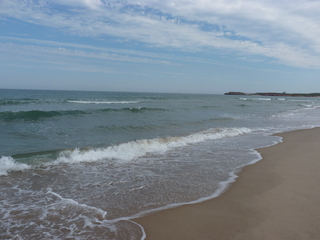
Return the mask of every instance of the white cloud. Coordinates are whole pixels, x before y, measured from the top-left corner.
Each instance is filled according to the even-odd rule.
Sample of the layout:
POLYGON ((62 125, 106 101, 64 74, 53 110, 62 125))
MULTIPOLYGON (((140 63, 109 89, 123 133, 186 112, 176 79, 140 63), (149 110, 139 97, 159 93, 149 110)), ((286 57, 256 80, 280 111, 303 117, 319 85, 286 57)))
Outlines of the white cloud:
POLYGON ((200 0, 194 1, 180 0, 174 1, 174 5, 169 4, 172 2, 167 0, 151 1, 144 0, 139 2, 141 6, 148 6, 163 10, 175 16, 181 16, 187 19, 203 21, 213 24, 218 24, 226 27, 230 30, 249 38, 254 37, 264 39, 269 36, 280 38, 286 38, 278 31, 285 31, 285 33, 294 33, 298 34, 303 38, 309 39, 313 42, 319 43, 319 37, 320 30, 319 26, 320 18, 320 1, 312 2, 299 0, 291 1, 273 1, 267 0, 263 1, 249 0, 244 1, 238 0, 227 1, 225 0, 217 0, 213 1, 207 0, 200 0))
POLYGON ((320 68, 320 2, 303 0, 288 1, 254 0, 196 0, 141 0, 137 1, 131 0, 124 1, 118 0, 61 0, 43 1, 3 0, 0 4, 0 14, 27 22, 60 29, 68 34, 99 37, 107 35, 140 42, 154 47, 178 49, 182 51, 208 51, 218 49, 243 55, 263 56, 271 61, 297 67, 314 68, 320 68), (68 6, 72 8, 65 11, 57 11, 51 3, 68 6))

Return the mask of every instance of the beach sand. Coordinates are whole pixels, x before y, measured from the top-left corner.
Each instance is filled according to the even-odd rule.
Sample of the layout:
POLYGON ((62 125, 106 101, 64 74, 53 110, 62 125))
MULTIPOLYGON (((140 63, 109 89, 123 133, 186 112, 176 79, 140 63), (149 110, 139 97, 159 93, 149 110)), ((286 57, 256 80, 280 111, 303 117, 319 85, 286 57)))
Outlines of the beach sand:
POLYGON ((160 211, 134 220, 143 226, 146 232, 148 240, 215 240, 234 239, 257 240, 279 240, 288 239, 292 240, 315 239, 320 239, 320 128, 294 131, 276 135, 283 137, 283 142, 274 146, 258 149, 263 159, 255 164, 247 166, 242 170, 235 182, 231 184, 230 188, 219 197, 201 203, 185 205, 176 208, 160 211))

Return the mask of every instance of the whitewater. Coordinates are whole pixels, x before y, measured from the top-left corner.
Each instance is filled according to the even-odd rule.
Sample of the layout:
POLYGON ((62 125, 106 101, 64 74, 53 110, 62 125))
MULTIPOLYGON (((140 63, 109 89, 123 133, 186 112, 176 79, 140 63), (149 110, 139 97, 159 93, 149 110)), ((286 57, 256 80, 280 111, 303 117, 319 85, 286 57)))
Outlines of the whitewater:
POLYGON ((0 90, 0 190, 0 239, 142 239, 146 237, 143 227, 133 222, 134 218, 157 211, 182 205, 200 202, 220 195, 236 180, 238 172, 245 166, 261 160, 261 155, 254 149, 279 143, 282 139, 271 135, 275 133, 320 126, 319 98, 267 97, 182 94, 97 92, 14 90, 0 90))

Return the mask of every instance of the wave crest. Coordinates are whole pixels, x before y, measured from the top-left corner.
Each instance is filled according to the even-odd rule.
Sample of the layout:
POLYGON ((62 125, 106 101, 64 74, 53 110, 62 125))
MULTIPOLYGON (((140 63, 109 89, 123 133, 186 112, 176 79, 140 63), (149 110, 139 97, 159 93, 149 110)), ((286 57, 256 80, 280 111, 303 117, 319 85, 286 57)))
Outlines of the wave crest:
POLYGON ((46 111, 37 110, 25 111, 20 111, 14 112, 12 111, 0 112, 0 119, 6 121, 6 122, 19 121, 36 121, 41 119, 59 117, 67 115, 76 116, 88 114, 98 113, 115 112, 123 112, 142 113, 146 111, 165 111, 165 109, 159 108, 136 107, 132 107, 134 108, 109 108, 94 110, 85 110, 87 111, 79 110, 68 110, 46 111))
POLYGON ((141 101, 89 101, 73 100, 68 100, 69 103, 87 104, 131 104, 138 103, 141 101))
MULTIPOLYGON (((144 139, 123 143, 116 145, 109 146, 105 148, 89 149, 82 149, 76 148, 73 150, 66 150, 59 153, 57 157, 49 162, 47 161, 40 163, 43 166, 49 166, 63 164, 73 164, 89 162, 104 161, 111 161, 112 164, 116 163, 120 164, 124 164, 134 160, 154 154, 163 154, 168 151, 173 150, 177 148, 199 143, 206 141, 228 137, 234 137, 252 132, 252 130, 248 128, 214 128, 183 136, 178 136, 163 138, 144 139)), ((11 157, 3 156, 0 160, 0 175, 6 175, 12 171, 21 171, 33 167, 30 165, 18 162, 11 157)), ((38 162, 34 167, 40 166, 38 162)))
POLYGON ((0 176, 4 176, 8 175, 9 172, 16 171, 22 171, 30 168, 30 166, 26 164, 20 163, 15 161, 12 157, 2 156, 0 159, 0 176))
POLYGON ((60 111, 48 111, 33 110, 29 111, 23 111, 13 112, 9 111, 0 113, 0 119, 2 119, 8 122, 13 121, 35 121, 40 119, 47 118, 58 117, 64 115, 74 115, 85 114, 86 112, 78 110, 60 111))
POLYGON ((156 108, 140 107, 135 107, 131 108, 122 108, 118 109, 112 108, 107 108, 98 110, 98 111, 105 112, 129 112, 136 113, 148 111, 166 111, 165 109, 161 108, 156 108))
POLYGON ((124 163, 130 161, 143 157, 149 154, 160 154, 173 149, 210 140, 218 139, 226 137, 233 137, 251 132, 251 130, 247 128, 228 128, 224 129, 211 129, 188 135, 182 136, 163 138, 146 139, 138 140, 111 146, 104 148, 85 150, 81 150, 77 148, 72 151, 65 151, 61 152, 59 157, 52 164, 66 163, 70 163, 93 162, 101 160, 116 160, 120 163, 124 163))

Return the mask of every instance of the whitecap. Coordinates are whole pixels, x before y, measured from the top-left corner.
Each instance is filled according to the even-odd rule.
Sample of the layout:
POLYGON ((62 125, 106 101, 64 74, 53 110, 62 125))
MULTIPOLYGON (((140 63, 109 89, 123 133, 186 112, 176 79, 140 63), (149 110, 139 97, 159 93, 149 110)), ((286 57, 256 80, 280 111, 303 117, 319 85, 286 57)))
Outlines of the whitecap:
POLYGON ((26 169, 29 169, 30 167, 29 165, 17 162, 11 157, 9 156, 2 156, 0 159, 0 176, 4 176, 8 175, 9 172, 16 171, 22 171, 26 169))

